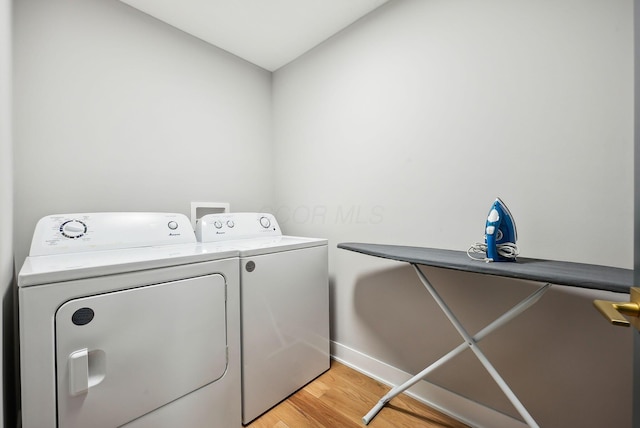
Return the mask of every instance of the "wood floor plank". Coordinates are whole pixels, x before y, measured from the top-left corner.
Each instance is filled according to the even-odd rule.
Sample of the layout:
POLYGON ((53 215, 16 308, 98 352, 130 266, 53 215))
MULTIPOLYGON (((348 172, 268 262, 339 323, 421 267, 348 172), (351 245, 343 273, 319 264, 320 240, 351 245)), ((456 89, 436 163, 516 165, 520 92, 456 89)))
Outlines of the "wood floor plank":
MULTIPOLYGON (((390 388, 362 374, 343 365, 342 367, 336 367, 337 377, 332 390, 322 398, 326 400, 332 398, 336 401, 332 403, 338 410, 342 408, 340 404, 346 401, 349 405, 345 408, 350 411, 350 416, 355 419, 360 420, 382 396, 388 392, 390 388)), ((448 417, 403 394, 393 399, 373 420, 370 424, 371 428, 424 427, 464 427, 466 426, 448 417)))
POLYGON ((301 427, 316 428, 325 428, 325 426, 319 423, 307 412, 300 409, 291 402, 291 396, 289 398, 258 418, 246 427, 255 428, 297 428, 301 427))
POLYGON ((315 397, 318 398, 322 397, 325 393, 331 389, 330 385, 326 383, 322 377, 320 377, 303 388, 309 393, 315 397))
POLYGON ((321 426, 326 427, 356 428, 360 428, 360 424, 356 423, 353 419, 346 416, 341 412, 330 406, 322 400, 315 399, 315 398, 303 390, 288 398, 299 409, 312 416, 321 426))
MULTIPOLYGON (((367 388, 367 384, 355 383, 346 377, 336 376, 332 383, 332 388, 320 398, 337 412, 341 412, 352 420, 360 422, 362 418, 379 399, 385 393, 381 388, 376 392, 367 388)), ((394 427, 392 424, 387 424, 386 420, 382 419, 375 424, 380 428, 394 427)))
MULTIPOLYGON (((389 387, 371 378, 336 361, 332 361, 330 369, 312 382, 263 415, 247 426, 247 428, 357 428, 364 427, 362 418, 385 393, 389 392, 389 387)), ((386 405, 370 423, 369 428, 468 428, 466 425, 423 404, 405 394, 401 394, 386 405)))

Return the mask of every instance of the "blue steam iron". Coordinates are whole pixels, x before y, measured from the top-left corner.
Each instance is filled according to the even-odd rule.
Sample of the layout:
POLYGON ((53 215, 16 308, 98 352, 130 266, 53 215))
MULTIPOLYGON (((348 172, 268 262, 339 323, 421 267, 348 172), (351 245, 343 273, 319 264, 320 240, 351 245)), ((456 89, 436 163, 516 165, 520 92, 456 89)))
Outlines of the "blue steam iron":
POLYGON ((518 251, 516 244, 517 238, 517 232, 514 218, 504 202, 500 198, 496 198, 488 214, 485 227, 485 237, 487 261, 515 261, 518 251))

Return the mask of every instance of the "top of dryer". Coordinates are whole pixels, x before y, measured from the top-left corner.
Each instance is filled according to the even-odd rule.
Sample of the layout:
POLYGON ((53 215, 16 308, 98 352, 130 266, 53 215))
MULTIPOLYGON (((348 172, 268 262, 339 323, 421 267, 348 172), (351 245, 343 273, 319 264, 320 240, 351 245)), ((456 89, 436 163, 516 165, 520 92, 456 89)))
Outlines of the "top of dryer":
POLYGON ((239 213, 226 213, 208 214, 199 219, 196 224, 196 234, 197 240, 204 243, 209 242, 218 242, 231 240, 235 240, 282 236, 282 233, 275 217, 269 213, 239 213))
POLYGON ((185 215, 173 213, 123 212, 104 212, 99 213, 64 214, 52 215, 44 217, 37 223, 32 240, 29 256, 40 256, 89 252, 104 250, 124 249, 179 244, 193 244, 197 242, 189 220, 185 215))
POLYGON ((223 243, 201 244, 197 242, 189 219, 182 214, 166 213, 110 212, 104 213, 64 214, 43 217, 36 226, 29 255, 26 259, 18 275, 18 286, 23 287, 144 270, 155 269, 238 257, 238 250, 227 246, 223 243))

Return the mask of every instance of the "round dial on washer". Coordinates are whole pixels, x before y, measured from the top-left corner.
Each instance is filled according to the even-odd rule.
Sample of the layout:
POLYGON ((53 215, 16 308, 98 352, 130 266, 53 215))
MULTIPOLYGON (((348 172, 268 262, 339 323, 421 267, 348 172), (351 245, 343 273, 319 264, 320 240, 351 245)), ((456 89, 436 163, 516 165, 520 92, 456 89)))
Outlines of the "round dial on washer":
POLYGON ((215 220, 214 223, 215 228, 219 229, 222 228, 222 222, 218 220, 215 220))
POLYGON ((84 236, 87 231, 87 227, 86 224, 79 220, 68 220, 63 223, 60 227, 60 232, 64 237, 72 239, 76 239, 84 236))
POLYGON ((229 228, 233 228, 235 225, 234 221, 232 220, 228 220, 227 223, 226 223, 229 228))
POLYGON ((175 221, 169 221, 168 224, 168 228, 172 230, 176 230, 178 227, 178 223, 175 221))
POLYGON ((269 218, 263 216, 263 217, 260 218, 259 221, 262 227, 267 228, 269 228, 271 224, 269 218))

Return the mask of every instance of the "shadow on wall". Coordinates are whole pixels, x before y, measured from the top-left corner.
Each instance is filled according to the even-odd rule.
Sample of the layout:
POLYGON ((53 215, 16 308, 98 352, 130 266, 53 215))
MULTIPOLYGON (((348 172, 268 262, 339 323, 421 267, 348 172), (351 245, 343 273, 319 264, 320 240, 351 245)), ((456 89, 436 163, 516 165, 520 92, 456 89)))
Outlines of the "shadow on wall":
POLYGON ((5 289, 5 293, 2 299, 2 313, 3 318, 2 323, 3 329, 2 333, 3 389, 4 427, 18 427, 18 414, 20 390, 19 385, 19 365, 18 316, 18 298, 17 293, 15 269, 14 268, 13 281, 5 289))
POLYGON ((336 336, 335 327, 337 325, 336 316, 336 282, 335 275, 329 274, 328 282, 329 294, 329 337, 331 341, 335 339, 336 336))
MULTIPOLYGON (((553 286, 538 303, 484 339, 479 345, 494 366, 537 421, 544 427, 580 426, 584 427, 629 426, 631 413, 631 353, 632 337, 628 329, 610 327, 592 306, 591 300, 603 296, 581 294, 567 287, 553 286)), ((356 279, 354 295, 355 311, 370 331, 363 352, 408 373, 417 373, 461 343, 462 339, 450 323, 417 277, 412 267, 407 265, 361 276, 356 279)), ((459 320, 472 336, 542 285, 533 282, 425 267, 421 268, 459 320)), ((428 381, 518 419, 519 415, 471 351, 467 350, 426 377, 428 381)))

